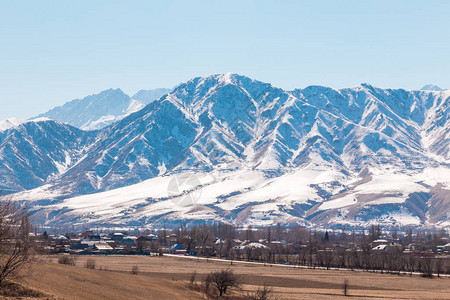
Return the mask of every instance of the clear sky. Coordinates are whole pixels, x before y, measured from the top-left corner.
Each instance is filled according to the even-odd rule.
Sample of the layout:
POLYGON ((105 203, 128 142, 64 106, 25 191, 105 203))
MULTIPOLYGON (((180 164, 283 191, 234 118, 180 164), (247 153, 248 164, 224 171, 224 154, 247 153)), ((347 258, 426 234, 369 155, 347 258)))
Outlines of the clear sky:
POLYGON ((314 84, 324 85, 337 88, 354 86, 364 81, 380 87, 415 89, 429 83, 450 89, 450 1, 333 1, 139 1, 0 1, 0 119, 10 117, 29 118, 72 99, 78 98, 110 88, 121 88, 130 95, 138 90, 172 86, 197 76, 229 72, 243 74, 286 89, 302 88, 314 84))

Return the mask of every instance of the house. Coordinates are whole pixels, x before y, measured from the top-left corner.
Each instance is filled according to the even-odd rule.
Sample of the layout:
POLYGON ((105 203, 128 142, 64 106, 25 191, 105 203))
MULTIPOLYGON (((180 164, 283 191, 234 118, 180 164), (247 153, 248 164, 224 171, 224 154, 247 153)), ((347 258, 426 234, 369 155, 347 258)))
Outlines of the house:
POLYGON ((115 233, 111 235, 111 239, 115 241, 116 242, 120 243, 124 237, 125 236, 124 234, 119 232, 120 233, 115 233))
POLYGON ((450 243, 446 243, 448 244, 445 244, 443 248, 444 252, 445 252, 449 253, 450 251, 450 243))
POLYGON ((155 241, 159 239, 158 238, 155 234, 150 234, 146 236, 147 240, 151 241, 155 241))
POLYGON ((135 245, 135 242, 137 238, 133 236, 128 236, 130 237, 123 238, 120 242, 120 244, 125 246, 127 247, 131 247, 135 245))
POLYGON ((93 248, 93 252, 104 254, 108 254, 113 252, 114 249, 111 246, 104 242, 97 242, 93 245, 92 250, 93 248))
POLYGON ((174 254, 184 254, 186 253, 186 249, 180 245, 179 244, 175 244, 169 248, 168 251, 169 253, 174 254))
POLYGON ((384 239, 378 239, 373 241, 372 242, 372 247, 374 248, 380 245, 386 245, 390 242, 384 239))
POLYGON ((388 245, 386 244, 381 244, 379 245, 378 245, 372 248, 372 251, 382 251, 386 250, 386 249, 388 245))
POLYGON ((372 248, 372 251, 383 251, 396 248, 402 250, 402 245, 399 244, 394 242, 389 242, 385 244, 380 244, 372 248))
POLYGON ((81 236, 83 238, 89 238, 87 237, 92 236, 96 234, 92 231, 86 231, 82 233, 81 236))

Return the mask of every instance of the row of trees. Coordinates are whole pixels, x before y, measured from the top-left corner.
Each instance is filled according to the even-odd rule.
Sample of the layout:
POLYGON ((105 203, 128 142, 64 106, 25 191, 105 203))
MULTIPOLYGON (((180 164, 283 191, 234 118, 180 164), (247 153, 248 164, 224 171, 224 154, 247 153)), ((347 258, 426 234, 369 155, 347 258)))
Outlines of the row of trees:
POLYGON ((448 236, 445 231, 429 232, 415 232, 411 230, 401 233, 392 231, 384 235, 379 226, 372 226, 369 230, 357 232, 335 231, 315 231, 299 226, 284 228, 280 225, 256 230, 249 228, 245 230, 240 230, 231 225, 223 224, 194 226, 189 229, 184 226, 170 231, 164 229, 159 231, 158 241, 153 243, 155 248, 170 244, 166 237, 171 236, 176 237, 176 242, 185 247, 188 251, 192 249, 198 250, 198 255, 205 256, 214 255, 223 258, 234 260, 250 260, 271 263, 289 263, 313 267, 362 269, 386 272, 421 272, 428 277, 433 273, 450 273, 450 264, 445 255, 436 255, 438 244, 448 243, 448 236), (375 241, 382 237, 387 240, 388 245, 380 250, 374 250, 375 241), (251 247, 251 242, 260 242, 264 247, 251 247))

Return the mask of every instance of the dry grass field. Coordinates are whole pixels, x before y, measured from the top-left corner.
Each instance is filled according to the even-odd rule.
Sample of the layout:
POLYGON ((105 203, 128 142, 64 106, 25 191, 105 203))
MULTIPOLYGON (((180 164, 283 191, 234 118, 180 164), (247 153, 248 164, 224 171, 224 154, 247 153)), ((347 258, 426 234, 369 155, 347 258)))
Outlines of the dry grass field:
POLYGON ((242 277, 243 284, 242 291, 235 293, 236 296, 251 293, 264 284, 270 285, 273 289, 276 299, 334 299, 338 298, 357 299, 450 299, 450 278, 427 279, 416 276, 380 274, 376 273, 328 270, 316 270, 239 264, 235 262, 231 265, 227 262, 210 261, 172 257, 124 256, 80 256, 75 266, 70 266, 57 264, 58 256, 48 256, 32 266, 32 275, 25 277, 22 281, 24 286, 41 292, 55 299, 205 299, 204 295, 190 290, 187 285, 193 272, 197 272, 197 280, 200 284, 205 275, 212 271, 229 268, 242 277), (349 282, 349 297, 343 297, 343 283, 346 278, 349 282), (84 267, 88 259, 95 260, 96 270, 91 270, 84 267), (138 267, 138 275, 131 274, 134 265, 138 267))

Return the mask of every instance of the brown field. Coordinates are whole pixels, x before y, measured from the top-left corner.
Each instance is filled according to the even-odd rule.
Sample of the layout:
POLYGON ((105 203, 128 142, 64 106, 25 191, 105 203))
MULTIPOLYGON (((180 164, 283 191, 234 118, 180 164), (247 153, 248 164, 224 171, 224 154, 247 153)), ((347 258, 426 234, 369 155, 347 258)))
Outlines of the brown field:
POLYGON ((212 270, 229 268, 242 277, 243 289, 234 295, 245 295, 253 292, 265 283, 271 286, 277 299, 334 299, 338 298, 357 299, 450 299, 450 278, 440 278, 428 279, 417 276, 380 274, 376 273, 328 270, 319 270, 263 266, 224 262, 217 262, 171 257, 125 256, 80 256, 75 267, 57 264, 57 256, 49 256, 32 265, 32 274, 22 279, 23 286, 45 293, 49 298, 64 299, 205 299, 204 295, 187 288, 191 274, 196 270, 199 284, 204 276, 212 270), (84 268, 87 259, 95 259, 97 269, 93 270, 84 268), (346 278, 349 282, 349 297, 343 297, 343 283, 346 278), (131 275, 132 266, 138 266, 139 271, 138 275, 131 275))

